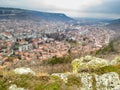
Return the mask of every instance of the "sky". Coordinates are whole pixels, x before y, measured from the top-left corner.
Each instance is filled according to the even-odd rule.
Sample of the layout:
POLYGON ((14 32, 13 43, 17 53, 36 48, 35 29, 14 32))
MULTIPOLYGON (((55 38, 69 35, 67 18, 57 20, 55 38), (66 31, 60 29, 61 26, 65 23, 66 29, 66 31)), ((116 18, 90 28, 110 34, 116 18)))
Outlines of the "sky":
POLYGON ((72 17, 84 17, 101 18, 120 18, 120 0, 0 0, 0 7, 10 7, 26 9, 33 10, 41 11, 46 12, 65 13, 63 14, 65 14, 72 17))

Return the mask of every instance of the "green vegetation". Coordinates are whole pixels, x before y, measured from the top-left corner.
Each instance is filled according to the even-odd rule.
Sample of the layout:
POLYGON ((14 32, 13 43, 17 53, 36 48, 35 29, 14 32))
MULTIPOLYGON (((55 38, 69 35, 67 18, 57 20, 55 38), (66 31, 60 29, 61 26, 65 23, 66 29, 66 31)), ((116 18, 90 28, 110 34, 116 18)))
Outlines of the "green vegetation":
POLYGON ((77 87, 81 87, 82 86, 81 82, 81 78, 74 75, 70 75, 69 77, 68 75, 68 80, 67 85, 69 86, 76 85, 77 87))
POLYGON ((111 65, 100 68, 93 71, 95 73, 100 75, 105 73, 112 72, 117 72, 120 76, 120 64, 116 65, 111 65))
POLYGON ((70 63, 70 57, 66 56, 66 57, 59 58, 55 56, 53 58, 47 61, 47 63, 53 65, 57 64, 70 63))
POLYGON ((34 76, 30 74, 24 75, 20 75, 16 74, 13 72, 6 72, 6 76, 3 78, 4 77, 0 77, 0 90, 7 90, 9 85, 15 84, 19 87, 21 87, 25 88, 29 90, 61 90, 60 87, 62 83, 64 83, 61 79, 61 83, 59 78, 55 79, 53 77, 45 76, 34 76))
POLYGON ((106 54, 111 52, 115 52, 116 51, 114 47, 114 42, 112 41, 109 43, 110 44, 102 48, 96 52, 96 55, 102 54, 106 54))
POLYGON ((14 50, 18 50, 19 49, 19 45, 17 43, 14 47, 14 50))
POLYGON ((92 75, 92 86, 93 90, 97 90, 96 87, 96 81, 94 75, 92 75))
POLYGON ((21 75, 16 74, 13 72, 6 72, 6 76, 3 78, 4 77, 0 77, 0 90, 8 90, 8 87, 13 84, 18 85, 16 86, 20 87, 30 90, 66 90, 72 86, 77 85, 75 86, 80 87, 81 85, 81 83, 80 78, 79 78, 75 76, 69 76, 68 79, 68 83, 66 83, 58 77, 56 76, 34 76, 30 74, 24 75, 25 74, 21 75))
MULTIPOLYGON (((52 76, 48 74, 43 73, 45 74, 38 73, 38 74, 34 76, 30 74, 24 75, 26 74, 21 75, 13 73, 15 72, 10 71, 0 70, 0 90, 7 90, 9 86, 13 84, 17 85, 17 87, 21 87, 29 90, 69 90, 80 89, 81 86, 82 88, 81 76, 78 75, 82 73, 83 73, 83 71, 79 72, 77 77, 77 74, 73 74, 73 73, 69 75, 68 74, 67 81, 68 82, 64 82, 63 80, 56 76, 52 76)), ((111 65, 102 67, 92 70, 84 71, 91 74, 92 76, 93 74, 92 79, 92 86, 93 90, 96 90, 96 81, 94 75, 94 74, 101 75, 105 73, 113 72, 117 72, 120 76, 120 64, 114 64, 116 65, 111 65)), ((87 56, 84 61, 86 62, 90 60, 90 57, 87 56)))

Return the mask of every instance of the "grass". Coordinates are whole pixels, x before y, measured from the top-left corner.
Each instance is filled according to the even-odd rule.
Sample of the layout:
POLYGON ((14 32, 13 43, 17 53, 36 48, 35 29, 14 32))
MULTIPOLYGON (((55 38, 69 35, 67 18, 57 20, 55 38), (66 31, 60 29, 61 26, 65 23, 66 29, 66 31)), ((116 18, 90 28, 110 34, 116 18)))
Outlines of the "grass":
POLYGON ((77 87, 81 87, 82 86, 81 82, 81 78, 74 75, 70 75, 69 77, 68 75, 68 80, 67 85, 70 86, 76 85, 77 87))
POLYGON ((109 44, 109 45, 106 46, 102 48, 97 51, 96 50, 96 55, 105 54, 111 53, 112 52, 116 52, 116 48, 115 50, 114 46, 115 48, 114 43, 112 40, 109 44))
POLYGON ((104 74, 104 73, 115 72, 119 74, 120 76, 120 65, 119 64, 117 65, 113 65, 107 66, 94 70, 93 72, 99 75, 104 74))
MULTIPOLYGON (((72 75, 68 76, 68 82, 66 83, 58 77, 54 76, 50 76, 49 74, 45 73, 38 73, 38 75, 34 76, 30 74, 24 75, 20 75, 16 74, 13 72, 9 71, 5 71, 6 74, 3 78, 3 72, 1 69, 0 74, 0 90, 7 90, 8 88, 11 84, 15 84, 19 87, 20 87, 30 90, 72 90, 76 88, 76 89, 81 87, 82 86, 81 79, 81 78, 74 75, 72 75)), ((99 75, 106 73, 113 72, 117 72, 119 75, 120 77, 120 65, 109 65, 111 66, 106 66, 92 71, 88 71, 88 73, 95 73, 99 75)), ((96 82, 94 76, 93 77, 92 81, 93 79, 92 85, 93 83, 93 90, 96 90, 96 82)))
POLYGON ((16 87, 20 87, 30 90, 68 90, 66 89, 72 87, 70 86, 76 87, 74 86, 80 87, 81 85, 81 79, 79 77, 73 76, 74 75, 68 77, 68 82, 67 84, 62 80, 58 77, 56 76, 50 76, 47 74, 43 74, 43 72, 41 76, 40 74, 36 76, 34 76, 30 74, 24 75, 25 74, 21 75, 16 74, 13 72, 8 72, 10 71, 6 72, 6 76, 3 78, 4 77, 0 77, 0 90, 7 90, 10 85, 15 84, 18 86, 16 87))
POLYGON ((66 57, 59 58, 56 56, 55 56, 49 60, 47 60, 47 64, 53 65, 58 64, 63 64, 70 63, 70 57, 68 56, 64 56, 66 57))
POLYGON ((96 87, 96 81, 94 75, 92 75, 92 86, 93 90, 97 90, 96 87))
POLYGON ((16 74, 13 72, 6 72, 6 76, 3 78, 4 77, 0 77, 0 90, 7 90, 8 88, 11 84, 15 84, 19 87, 22 87, 29 90, 62 90, 60 89, 61 87, 62 82, 64 85, 64 83, 61 79, 53 77, 51 77, 46 74, 42 75, 34 76, 30 74, 24 75, 25 74, 21 75, 16 74))

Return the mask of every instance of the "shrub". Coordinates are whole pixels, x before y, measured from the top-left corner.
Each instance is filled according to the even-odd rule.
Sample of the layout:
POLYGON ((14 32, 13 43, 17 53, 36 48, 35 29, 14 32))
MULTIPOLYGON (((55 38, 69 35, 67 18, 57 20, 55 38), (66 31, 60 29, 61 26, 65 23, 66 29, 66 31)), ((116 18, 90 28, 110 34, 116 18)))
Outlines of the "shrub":
POLYGON ((81 78, 74 75, 70 75, 68 76, 67 85, 70 86, 77 85, 78 87, 82 86, 81 82, 81 78))
POLYGON ((114 42, 112 41, 109 43, 110 44, 102 48, 97 51, 96 50, 96 55, 109 53, 112 52, 116 52, 115 48, 114 47, 114 42))
POLYGON ((102 74, 110 72, 117 72, 120 76, 120 66, 118 65, 112 66, 114 65, 109 65, 111 66, 106 66, 95 70, 94 72, 101 75, 102 74))
POLYGON ((54 65, 57 64, 67 63, 70 62, 70 58, 69 57, 65 57, 59 58, 55 56, 51 59, 49 61, 48 59, 48 64, 54 65))

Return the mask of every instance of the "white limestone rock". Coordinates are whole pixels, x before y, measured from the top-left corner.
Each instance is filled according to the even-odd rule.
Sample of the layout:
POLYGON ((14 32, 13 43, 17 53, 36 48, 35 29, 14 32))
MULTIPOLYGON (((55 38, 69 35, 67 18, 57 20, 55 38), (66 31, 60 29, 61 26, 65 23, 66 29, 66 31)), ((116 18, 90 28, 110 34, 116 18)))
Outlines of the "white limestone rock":
POLYGON ((83 73, 79 74, 80 76, 82 85, 81 90, 93 90, 92 85, 92 75, 88 73, 83 73))
POLYGON ((26 90, 26 89, 18 87, 16 86, 18 85, 13 84, 7 89, 10 90, 26 90))
POLYGON ((85 70, 94 69, 100 68, 108 65, 108 64, 107 60, 99 58, 97 58, 92 56, 86 55, 88 56, 82 57, 79 59, 77 59, 73 60, 71 64, 72 64, 73 68, 73 72, 76 73, 79 71, 85 70))
POLYGON ((95 90, 120 90, 120 82, 119 75, 115 72, 108 72, 110 73, 106 73, 102 75, 93 74, 85 73, 76 74, 80 76, 81 80, 82 86, 80 90, 93 90, 93 86, 92 82, 94 82, 96 83, 94 87, 97 89, 95 90), (95 82, 93 79, 94 76, 95 80, 95 82))
POLYGON ((100 75, 95 75, 96 82, 96 86, 97 90, 120 90, 120 82, 119 75, 115 72, 109 72, 111 73, 106 73, 102 75, 98 76, 100 75))
POLYGON ((56 76, 63 80, 66 84, 68 79, 68 74, 64 73, 54 73, 50 76, 56 76))
POLYGON ((22 68, 17 68, 13 71, 17 74, 30 74, 35 75, 35 72, 33 71, 29 68, 21 67, 22 68))
POLYGON ((75 74, 71 73, 67 74, 68 73, 55 73, 51 75, 53 76, 57 76, 61 79, 66 83, 67 83, 68 77, 70 75, 74 75, 78 77, 80 77, 82 86, 81 85, 80 90, 93 90, 93 87, 97 89, 95 90, 120 90, 120 82, 119 75, 115 72, 108 72, 110 73, 105 73, 101 75, 99 75, 91 73, 92 74, 88 73, 79 73, 75 74), (94 77, 94 81, 93 79, 94 77))

